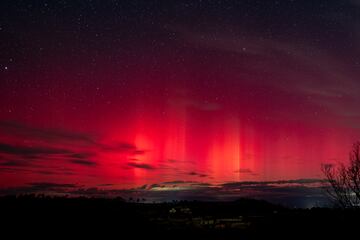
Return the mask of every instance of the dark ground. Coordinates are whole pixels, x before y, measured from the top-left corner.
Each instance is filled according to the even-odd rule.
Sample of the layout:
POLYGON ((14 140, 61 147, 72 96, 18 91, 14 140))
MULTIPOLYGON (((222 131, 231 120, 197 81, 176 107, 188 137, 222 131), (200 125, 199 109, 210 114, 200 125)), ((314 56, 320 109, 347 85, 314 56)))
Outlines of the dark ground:
POLYGON ((266 237, 267 239, 280 238, 288 239, 313 237, 319 234, 321 239, 332 237, 341 234, 343 239, 359 229, 360 212, 356 210, 349 210, 324 208, 302 209, 289 209, 263 201, 243 199, 233 202, 180 202, 152 204, 146 203, 126 202, 121 199, 102 199, 51 197, 27 195, 18 197, 0 197, 1 230, 2 234, 11 234, 9 239, 14 239, 21 236, 53 239, 54 237, 69 238, 79 237, 83 238, 92 237, 100 237, 100 239, 184 239, 188 238, 207 239, 249 239, 266 237))

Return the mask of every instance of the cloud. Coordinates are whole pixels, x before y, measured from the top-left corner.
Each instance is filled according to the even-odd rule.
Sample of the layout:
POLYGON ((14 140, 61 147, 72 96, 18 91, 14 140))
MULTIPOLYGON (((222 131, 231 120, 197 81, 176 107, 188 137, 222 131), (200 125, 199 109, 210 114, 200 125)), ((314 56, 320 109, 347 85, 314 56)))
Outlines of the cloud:
POLYGON ((165 186, 158 184, 153 184, 151 185, 146 189, 150 190, 156 188, 162 188, 165 186))
MULTIPOLYGON (((69 148, 73 148, 76 147, 81 148, 86 147, 103 151, 122 152, 126 152, 135 155, 142 155, 146 153, 146 151, 142 149, 138 149, 134 144, 123 142, 119 142, 103 143, 99 141, 97 136, 93 134, 81 132, 72 131, 64 129, 47 128, 43 128, 34 126, 26 125, 28 124, 12 121, 0 121, 0 129, 3 134, 14 137, 18 137, 24 140, 28 140, 35 143, 35 144, 39 145, 39 141, 42 143, 53 145, 68 145, 69 148)), ((74 153, 73 157, 77 158, 78 153, 74 153)), ((83 158, 81 155, 79 158, 83 158)))
POLYGON ((105 187, 110 186, 114 186, 114 184, 110 183, 106 183, 104 184, 98 184, 98 186, 100 186, 101 188, 101 186, 105 187))
POLYGON ((233 201, 242 198, 250 198, 261 199, 290 206, 303 207, 311 207, 329 203, 323 189, 328 185, 326 181, 322 179, 296 179, 294 180, 264 181, 262 182, 235 182, 216 185, 204 182, 195 182, 178 180, 161 183, 156 183, 128 189, 115 189, 112 184, 105 184, 100 186, 106 186, 106 189, 95 187, 84 188, 76 184, 62 183, 40 182, 29 183, 28 185, 12 188, 0 189, 0 195, 13 194, 36 193, 55 193, 67 195, 82 196, 107 197, 105 196, 128 198, 146 198, 148 202, 157 201, 188 200, 213 201, 233 201))
POLYGON ((75 142, 87 144, 96 144, 93 138, 94 136, 88 134, 64 130, 65 129, 46 128, 30 126, 23 123, 16 122, 12 121, 0 121, 0 129, 3 134, 22 137, 27 139, 27 138, 40 140, 54 142, 65 142, 63 143, 75 142))
POLYGON ((260 182, 235 182, 216 185, 208 183, 202 183, 196 182, 188 184, 177 181, 173 181, 178 184, 171 187, 165 187, 158 191, 154 191, 151 196, 147 196, 148 199, 154 198, 155 199, 176 200, 191 200, 214 201, 233 201, 243 197, 250 198, 263 199, 271 202, 278 203, 293 207, 293 206, 302 207, 312 207, 324 204, 328 204, 328 200, 324 193, 324 187, 327 184, 325 180, 321 179, 297 179, 293 180, 266 181, 260 182))
POLYGON ((98 163, 88 160, 79 159, 75 159, 70 161, 72 163, 81 165, 86 166, 96 166, 97 164, 98 163))
MULTIPOLYGON (((189 43, 198 48, 218 52, 225 56, 229 54, 234 55, 243 60, 236 67, 243 77, 240 82, 245 88, 254 85, 253 78, 259 76, 256 84, 261 84, 271 90, 273 96, 278 92, 277 97, 267 104, 276 106, 278 110, 285 95, 297 96, 297 100, 290 102, 280 111, 282 115, 274 114, 275 118, 291 117, 298 119, 298 113, 290 111, 290 104, 308 106, 309 111, 301 115, 304 120, 311 122, 318 121, 312 116, 315 111, 327 116, 327 119, 333 119, 334 115, 338 118, 340 123, 346 126, 350 125, 355 128, 360 128, 359 122, 360 116, 358 112, 360 99, 359 93, 360 85, 358 80, 359 70, 357 64, 349 64, 349 58, 356 58, 356 47, 348 47, 340 53, 334 48, 330 48, 328 44, 321 44, 322 42, 326 43, 328 39, 319 39, 319 43, 315 44, 304 34, 302 39, 297 38, 265 37, 260 33, 247 30, 245 25, 241 31, 226 31, 230 28, 208 30, 204 29, 200 30, 193 26, 177 27, 171 29, 180 35, 189 43), (280 81, 274 81, 274 75, 280 81)), ((343 23, 346 28, 355 35, 360 32, 357 24, 351 29, 348 18, 344 18, 338 22, 343 23)), ((328 13, 332 21, 337 13, 328 13)), ((349 16, 358 19, 354 12, 349 12, 349 16)), ((251 99, 251 95, 246 98, 247 93, 241 92, 245 99, 251 99)), ((196 104, 186 102, 182 104, 192 106, 196 104)), ((354 0, 353 5, 360 2, 354 0)))
POLYGON ((92 153, 73 153, 66 156, 70 158, 82 159, 86 159, 95 155, 92 153))
POLYGON ((66 193, 71 189, 80 187, 76 184, 62 183, 40 182, 32 182, 34 183, 29 183, 26 185, 18 187, 6 188, 0 189, 0 195, 16 195, 20 194, 39 193, 43 193, 47 194, 52 193, 66 193))
POLYGON ((39 163, 40 161, 49 160, 54 158, 58 159, 69 158, 66 156, 75 154, 69 149, 60 148, 45 146, 24 146, 0 143, 0 154, 2 157, 0 160, 0 167, 2 171, 6 170, 7 171, 22 171, 28 170, 33 172, 33 168, 39 168, 44 169, 48 165, 39 163))
POLYGON ((206 187, 215 186, 213 184, 207 183, 202 183, 196 182, 191 184, 192 186, 201 187, 206 187))
POLYGON ((149 164, 141 163, 129 162, 127 165, 131 167, 136 168, 148 170, 153 170, 156 168, 154 167, 153 166, 149 164))
POLYGON ((109 145, 104 145, 101 147, 105 150, 110 151, 117 151, 121 152, 128 151, 134 151, 136 150, 136 146, 133 144, 121 142, 120 143, 116 143, 109 145))
POLYGON ((198 173, 194 171, 189 172, 187 174, 191 176, 205 177, 209 177, 208 176, 207 174, 198 173))
POLYGON ((96 166, 97 164, 97 163, 91 160, 88 159, 93 156, 95 155, 92 153, 82 152, 84 153, 75 153, 67 155, 66 157, 70 158, 70 161, 71 163, 85 166, 96 166))
POLYGON ((36 173, 44 175, 55 175, 59 173, 57 173, 52 171, 48 171, 44 170, 45 171, 36 171, 36 173))
POLYGON ((280 186, 278 185, 287 186, 302 185, 317 184, 321 184, 326 183, 326 179, 296 179, 294 180, 287 180, 267 181, 251 181, 237 182, 233 182, 225 183, 221 184, 221 187, 234 189, 238 189, 243 188, 247 186, 280 186))
MULTIPOLYGON (((139 149, 134 144, 125 142, 103 142, 92 134, 61 129, 43 128, 12 121, 0 121, 0 131, 3 135, 0 135, 0 171, 13 173, 26 171, 38 174, 56 174, 61 175, 76 174, 77 169, 72 169, 73 166, 80 165, 90 167, 94 167, 98 165, 97 161, 93 161, 99 154, 108 152, 125 154, 133 158, 137 156, 146 154, 147 150, 139 149), (64 166, 64 163, 70 170, 67 172, 59 171, 59 167, 64 166), (44 163, 51 160, 52 164, 44 163), (19 145, 19 141, 24 143, 19 145)), ((129 164, 130 167, 152 170, 155 167, 144 164, 134 164, 129 164)))
POLYGON ((192 181, 186 181, 180 180, 177 180, 173 181, 164 182, 161 184, 167 184, 165 185, 169 184, 171 185, 178 184, 182 184, 191 183, 195 183, 192 181))
POLYGON ((40 189, 45 189, 62 188, 72 188, 79 187, 75 184, 61 183, 41 182, 33 182, 35 183, 30 183, 27 185, 31 185, 29 186, 40 189))
POLYGON ((53 168, 49 168, 45 166, 31 163, 27 163, 23 165, 21 163, 15 162, 7 165, 5 164, 0 164, 0 172, 4 172, 16 174, 19 174, 23 172, 26 173, 32 173, 44 175, 73 175, 77 174, 73 171, 68 169, 68 170, 53 168))
POLYGON ((137 155, 142 155, 146 153, 146 150, 138 150, 138 149, 132 152, 134 153, 132 154, 137 155))
POLYGON ((193 161, 187 160, 171 159, 166 159, 165 162, 169 164, 184 163, 191 164, 195 164, 195 162, 193 161))
POLYGON ((0 154, 6 154, 6 157, 0 160, 0 167, 6 167, 8 172, 12 167, 12 171, 14 172, 27 169, 28 170, 37 173, 41 173, 32 169, 36 168, 40 168, 44 170, 41 171, 54 172, 49 169, 43 169, 48 166, 45 164, 39 164, 39 162, 44 161, 52 160, 56 158, 57 160, 68 161, 69 163, 86 166, 97 166, 96 162, 87 159, 95 154, 91 153, 83 152, 76 152, 73 150, 61 148, 40 146, 23 146, 0 143, 0 154))
POLYGON ((171 181, 163 182, 160 184, 153 184, 152 188, 160 188, 173 190, 177 190, 194 189, 200 187, 208 187, 213 186, 212 184, 203 182, 193 181, 173 180, 175 181, 171 181))
POLYGON ((29 166, 32 164, 27 161, 21 160, 6 160, 2 162, 0 162, 0 166, 11 167, 20 167, 29 166))
POLYGON ((147 151, 142 149, 138 149, 136 145, 129 143, 121 142, 119 143, 101 144, 99 144, 101 150, 107 151, 124 153, 128 153, 132 155, 142 155, 146 153, 147 151))
POLYGON ((13 145, 2 143, 0 143, 0 153, 12 154, 17 155, 25 156, 28 155, 32 156, 37 155, 45 155, 60 154, 64 154, 71 153, 71 151, 64 149, 55 148, 47 147, 39 147, 41 146, 36 147, 20 146, 13 145))

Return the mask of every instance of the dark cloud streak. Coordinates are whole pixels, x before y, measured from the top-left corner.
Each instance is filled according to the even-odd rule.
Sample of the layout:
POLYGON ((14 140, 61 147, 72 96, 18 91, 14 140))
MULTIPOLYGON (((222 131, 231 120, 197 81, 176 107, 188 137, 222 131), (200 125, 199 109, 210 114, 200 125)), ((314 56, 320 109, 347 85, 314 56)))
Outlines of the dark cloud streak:
POLYGON ((149 164, 141 163, 129 162, 127 165, 131 167, 136 168, 148 170, 154 170, 157 169, 153 166, 149 164))
POLYGON ((2 143, 0 143, 0 153, 2 153, 18 155, 22 156, 23 155, 27 156, 30 155, 45 155, 60 154, 64 154, 71 153, 71 151, 66 149, 62 149, 47 147, 34 147, 22 146, 18 146, 2 143))
POLYGON ((76 160, 72 160, 69 162, 76 164, 86 166, 97 166, 97 163, 89 160, 75 159, 76 160))
POLYGON ((24 124, 19 122, 9 121, 0 121, 0 128, 3 133, 10 135, 14 135, 25 138, 36 139, 45 141, 56 142, 64 142, 66 143, 71 142, 75 142, 87 144, 95 144, 95 142, 92 135, 83 133, 73 132, 61 129, 36 127, 24 124))

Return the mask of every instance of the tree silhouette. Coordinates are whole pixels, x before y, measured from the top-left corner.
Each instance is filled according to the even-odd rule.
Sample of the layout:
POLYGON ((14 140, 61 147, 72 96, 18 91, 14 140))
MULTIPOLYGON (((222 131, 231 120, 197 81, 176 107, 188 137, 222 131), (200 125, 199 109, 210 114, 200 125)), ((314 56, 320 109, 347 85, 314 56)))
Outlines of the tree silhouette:
POLYGON ((343 164, 343 163, 336 167, 330 164, 326 164, 322 166, 322 170, 330 186, 327 191, 330 196, 334 201, 337 206, 344 208, 360 208, 360 142, 359 142, 354 143, 349 155, 349 162, 347 165, 343 164))

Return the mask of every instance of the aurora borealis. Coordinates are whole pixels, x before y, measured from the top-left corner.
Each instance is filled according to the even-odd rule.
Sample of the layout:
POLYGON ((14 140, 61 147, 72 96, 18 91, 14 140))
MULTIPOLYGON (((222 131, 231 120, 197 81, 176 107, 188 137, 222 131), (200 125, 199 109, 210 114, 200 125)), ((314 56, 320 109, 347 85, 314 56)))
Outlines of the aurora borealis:
POLYGON ((82 187, 114 189, 133 188, 178 181, 201 184, 225 184, 230 182, 305 179, 322 179, 321 164, 335 164, 346 160, 352 143, 359 139, 360 67, 360 1, 272 1, 63 1, 1 1, 0 9, 0 188, 22 187, 36 183, 75 184, 82 187))

